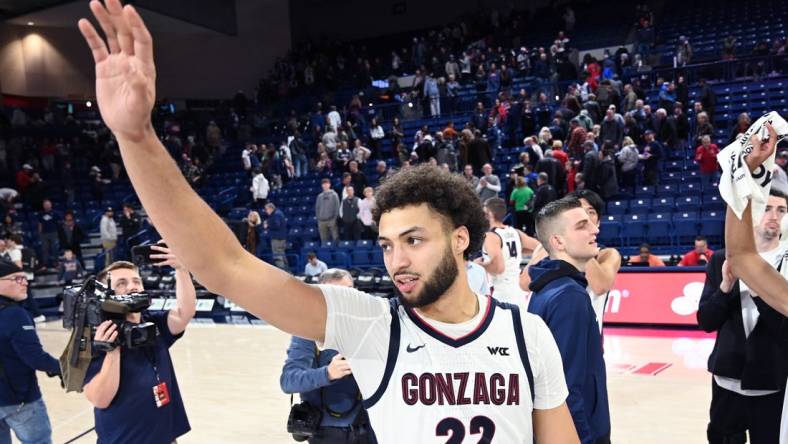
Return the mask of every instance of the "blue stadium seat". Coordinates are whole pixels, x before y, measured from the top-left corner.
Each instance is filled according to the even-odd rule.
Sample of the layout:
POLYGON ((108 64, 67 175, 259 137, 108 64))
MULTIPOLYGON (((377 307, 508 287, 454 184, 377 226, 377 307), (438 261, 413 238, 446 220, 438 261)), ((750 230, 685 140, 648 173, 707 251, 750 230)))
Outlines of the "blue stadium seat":
POLYGON ((602 222, 622 222, 623 220, 623 215, 619 214, 607 214, 609 215, 604 215, 602 218, 602 222))
POLYGON ((651 206, 652 210, 656 212, 669 212, 673 210, 675 206, 675 201, 673 197, 659 197, 653 199, 651 206))
POLYGON ((701 228, 700 233, 707 238, 709 243, 717 244, 721 244, 724 236, 724 219, 703 219, 701 222, 701 228))
POLYGON ((676 246, 685 245, 689 245, 693 242, 695 237, 699 234, 699 220, 696 212, 676 212, 673 217, 673 227, 674 243, 676 246))
POLYGON ((654 212, 656 213, 652 213, 647 216, 647 220, 650 224, 650 222, 659 221, 666 221, 670 222, 671 220, 670 213, 666 212, 654 212))
POLYGON ((725 211, 713 210, 706 210, 704 209, 701 214, 701 222, 714 221, 724 221, 725 215, 725 211))
POLYGON ((701 201, 700 197, 696 195, 697 196, 683 196, 676 199, 676 208, 679 212, 686 211, 693 211, 697 212, 701 206, 701 201))
POLYGON ((666 219, 650 220, 648 223, 648 232, 647 234, 648 242, 653 245, 670 245, 672 242, 672 223, 666 219))
POLYGON ((700 183, 684 182, 679 187, 679 194, 686 196, 700 196, 702 191, 702 187, 700 183))
POLYGON ((635 188, 635 198, 650 198, 656 194, 656 188, 653 186, 640 186, 635 188))
POLYGON ((362 267, 366 268, 372 265, 371 258, 369 250, 356 249, 352 252, 351 257, 352 265, 355 267, 362 267))
POLYGON ((625 214, 628 209, 628 201, 620 200, 615 200, 607 202, 607 214, 613 215, 618 214, 625 214))
MULTIPOLYGON (((678 186, 674 183, 663 183, 657 188, 657 192, 658 196, 671 197, 675 196, 678 192, 678 186)), ((664 180, 670 180, 669 178, 664 180)))
POLYGON ((355 247, 356 249, 365 250, 370 250, 372 249, 374 244, 371 240, 359 240, 358 242, 357 240, 355 247))
POLYGON ((597 236, 598 242, 602 244, 616 246, 621 245, 621 233, 622 223, 617 221, 603 221, 600 226, 600 231, 597 236))
POLYGON ((626 220, 623 225, 622 234, 622 238, 625 245, 635 246, 640 244, 644 241, 646 234, 646 228, 647 226, 645 220, 626 220))
POLYGON ((642 198, 640 199, 633 199, 629 201, 629 209, 630 213, 647 213, 651 208, 651 198, 642 198))

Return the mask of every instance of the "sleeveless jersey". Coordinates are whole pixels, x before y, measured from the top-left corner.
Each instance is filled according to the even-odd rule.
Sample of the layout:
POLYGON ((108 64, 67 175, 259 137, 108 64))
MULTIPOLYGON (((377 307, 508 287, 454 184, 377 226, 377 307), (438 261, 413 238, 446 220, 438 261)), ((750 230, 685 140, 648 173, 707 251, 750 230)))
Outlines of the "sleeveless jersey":
POLYGON ((391 333, 385 370, 382 380, 376 391, 362 402, 368 411, 377 440, 382 443, 533 443, 532 412, 534 404, 534 380, 523 330, 522 318, 533 316, 510 304, 502 303, 488 296, 485 308, 480 298, 480 310, 486 311, 476 329, 460 338, 450 338, 428 323, 413 309, 402 306, 396 298, 390 300, 391 333))
POLYGON ((520 288, 519 281, 521 269, 522 255, 522 243, 518 231, 512 227, 507 226, 503 228, 495 228, 491 230, 499 236, 502 242, 502 254, 504 262, 504 272, 500 274, 496 275, 491 274, 491 284, 494 289, 494 295, 501 301, 513 303, 524 304, 525 302, 524 296, 526 292, 520 288))

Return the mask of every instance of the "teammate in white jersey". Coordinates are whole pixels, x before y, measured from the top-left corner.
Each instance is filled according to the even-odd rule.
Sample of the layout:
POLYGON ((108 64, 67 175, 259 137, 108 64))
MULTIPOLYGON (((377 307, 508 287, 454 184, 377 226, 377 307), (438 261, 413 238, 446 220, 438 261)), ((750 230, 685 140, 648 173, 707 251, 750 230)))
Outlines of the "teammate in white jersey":
MULTIPOLYGON (((588 284, 587 290, 597 317, 600 333, 602 330, 604 313, 609 291, 613 288, 621 263, 621 256, 614 247, 601 247, 598 256, 587 263, 585 273, 588 284)), ((579 199, 582 206, 587 213, 592 223, 598 227, 600 226, 605 203, 597 193, 589 190, 579 190, 568 194, 579 199)), ((540 246, 536 250, 520 277, 520 284, 523 289, 528 289, 530 282, 530 277, 527 269, 532 265, 547 257, 547 252, 540 246)))
POLYGON ((490 226, 490 231, 485 234, 483 250, 486 257, 478 260, 490 275, 494 295, 499 301, 521 304, 526 304, 526 292, 520 288, 519 281, 522 259, 524 254, 530 255, 539 245, 538 241, 519 230, 503 223, 507 211, 505 201, 500 198, 491 198, 484 202, 484 211, 490 226))
POLYGON ((87 19, 80 20, 79 27, 91 50, 96 64, 96 97, 103 120, 117 138, 125 166, 137 194, 156 227, 182 262, 208 290, 222 295, 287 333, 317 341, 340 352, 351 364, 380 443, 417 442, 421 443, 466 442, 578 443, 578 437, 565 402, 567 391, 555 342, 543 322, 516 307, 470 291, 465 273, 465 260, 480 249, 487 226, 478 198, 464 180, 436 167, 422 166, 404 170, 388 179, 378 191, 376 218, 386 267, 400 294, 390 302, 347 288, 310 286, 245 251, 228 227, 189 186, 153 130, 150 118, 155 99, 155 70, 152 38, 135 9, 116 0, 92 1, 89 6, 107 37, 105 42, 87 19))

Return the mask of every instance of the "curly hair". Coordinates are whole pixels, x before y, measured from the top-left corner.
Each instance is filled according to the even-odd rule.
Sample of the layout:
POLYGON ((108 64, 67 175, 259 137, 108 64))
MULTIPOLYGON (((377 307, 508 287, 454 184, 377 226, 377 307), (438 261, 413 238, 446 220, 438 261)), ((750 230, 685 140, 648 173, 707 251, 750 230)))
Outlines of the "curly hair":
POLYGON ((483 212, 481 202, 468 182, 458 175, 454 175, 436 166, 424 164, 401 170, 390 177, 376 190, 376 206, 373 211, 374 220, 379 225, 381 215, 391 210, 411 205, 427 204, 430 208, 443 216, 446 221, 450 221, 452 230, 464 225, 469 233, 469 245, 463 254, 466 260, 481 250, 485 233, 490 228, 483 212))

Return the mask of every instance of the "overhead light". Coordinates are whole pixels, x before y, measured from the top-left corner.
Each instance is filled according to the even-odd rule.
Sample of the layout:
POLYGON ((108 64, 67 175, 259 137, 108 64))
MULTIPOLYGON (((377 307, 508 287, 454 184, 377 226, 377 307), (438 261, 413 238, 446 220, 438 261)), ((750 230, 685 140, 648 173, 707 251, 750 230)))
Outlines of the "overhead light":
POLYGON ((92 106, 92 102, 89 100, 87 100, 85 105, 87 106, 85 107, 91 108, 92 106))
POLYGON ((28 21, 27 24, 29 26, 33 26, 36 24, 32 21, 28 21))

